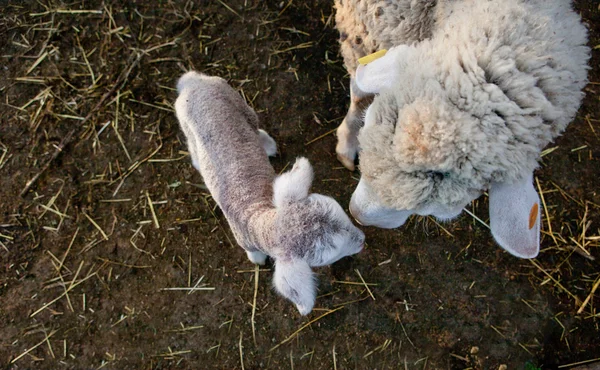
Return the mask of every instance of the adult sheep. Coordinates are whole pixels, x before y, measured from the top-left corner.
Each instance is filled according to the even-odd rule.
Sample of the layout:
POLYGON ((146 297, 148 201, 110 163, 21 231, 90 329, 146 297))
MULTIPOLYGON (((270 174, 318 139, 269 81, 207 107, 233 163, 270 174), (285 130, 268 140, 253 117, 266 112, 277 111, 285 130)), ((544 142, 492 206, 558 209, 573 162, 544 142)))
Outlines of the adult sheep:
POLYGON ((487 190, 489 194, 490 228, 497 242, 510 253, 520 258, 533 258, 539 253, 540 213, 539 198, 533 186, 533 173, 543 148, 560 134, 574 117, 583 97, 582 89, 586 84, 590 49, 586 46, 587 32, 568 0, 336 0, 336 22, 340 33, 341 51, 351 78, 351 105, 346 117, 338 129, 337 157, 348 169, 354 169, 354 159, 360 149, 361 179, 351 199, 350 210, 360 224, 389 228, 401 227, 411 214, 428 215, 444 220, 455 218, 466 205, 487 190), (381 49, 391 49, 385 56, 366 65, 357 66, 357 59, 381 49))

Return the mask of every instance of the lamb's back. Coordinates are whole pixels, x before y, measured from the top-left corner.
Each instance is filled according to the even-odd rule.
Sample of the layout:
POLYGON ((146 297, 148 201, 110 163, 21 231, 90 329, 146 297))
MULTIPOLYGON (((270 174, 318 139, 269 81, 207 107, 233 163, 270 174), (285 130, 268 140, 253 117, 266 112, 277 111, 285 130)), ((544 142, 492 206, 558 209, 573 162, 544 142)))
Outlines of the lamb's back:
POLYGON ((183 129, 188 139, 188 145, 195 145, 195 159, 205 183, 217 203, 228 217, 239 218, 243 217, 244 211, 251 208, 253 204, 269 202, 272 197, 272 182, 275 175, 264 149, 260 145, 257 128, 258 120, 254 112, 237 92, 222 80, 217 83, 203 83, 190 86, 183 90, 179 98, 186 100, 184 112, 179 113, 186 122, 183 129))

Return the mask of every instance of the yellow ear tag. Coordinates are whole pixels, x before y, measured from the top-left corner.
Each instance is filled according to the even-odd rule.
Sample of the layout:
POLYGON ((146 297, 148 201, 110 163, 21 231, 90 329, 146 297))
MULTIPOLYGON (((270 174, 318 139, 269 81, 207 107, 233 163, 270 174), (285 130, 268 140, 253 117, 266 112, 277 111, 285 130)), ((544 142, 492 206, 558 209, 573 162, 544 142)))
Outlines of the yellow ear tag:
POLYGON ((531 230, 535 225, 537 219, 538 213, 538 203, 534 203, 530 211, 529 220, 529 229, 531 230))
POLYGON ((376 52, 363 57, 358 59, 358 63, 362 65, 365 65, 384 56, 387 52, 387 49, 383 49, 376 52))

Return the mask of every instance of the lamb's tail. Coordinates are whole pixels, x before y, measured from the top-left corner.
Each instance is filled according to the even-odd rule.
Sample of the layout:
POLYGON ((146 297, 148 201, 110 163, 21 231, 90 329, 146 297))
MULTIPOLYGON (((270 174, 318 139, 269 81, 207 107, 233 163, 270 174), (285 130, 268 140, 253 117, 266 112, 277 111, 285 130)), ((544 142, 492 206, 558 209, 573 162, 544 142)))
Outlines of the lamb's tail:
POLYGON ((190 85, 203 79, 203 77, 207 76, 203 74, 195 71, 189 71, 179 78, 178 82, 177 83, 177 87, 178 93, 181 93, 185 87, 190 85))

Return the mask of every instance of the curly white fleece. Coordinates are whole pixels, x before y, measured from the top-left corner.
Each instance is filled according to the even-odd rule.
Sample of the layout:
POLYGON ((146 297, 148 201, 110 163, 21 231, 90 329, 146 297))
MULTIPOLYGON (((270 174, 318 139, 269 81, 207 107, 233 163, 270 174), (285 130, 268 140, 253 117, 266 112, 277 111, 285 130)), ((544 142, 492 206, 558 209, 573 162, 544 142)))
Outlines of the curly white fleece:
POLYGON ((446 0, 417 2, 408 0, 386 1, 336 0, 338 25, 344 39, 342 49, 349 71, 353 72, 355 65, 350 59, 372 52, 367 47, 387 47, 403 44, 411 45, 398 59, 399 77, 393 87, 380 92, 370 108, 374 123, 363 128, 359 136, 361 150, 360 163, 363 176, 385 205, 398 209, 418 209, 433 204, 460 206, 477 197, 492 181, 511 183, 525 178, 535 169, 542 149, 562 132, 575 115, 583 97, 582 90, 587 81, 587 67, 590 51, 586 45, 587 31, 567 0, 506 0, 490 1, 446 0), (361 34, 360 48, 354 43, 361 34), (387 23, 388 18, 397 20, 387 23))

